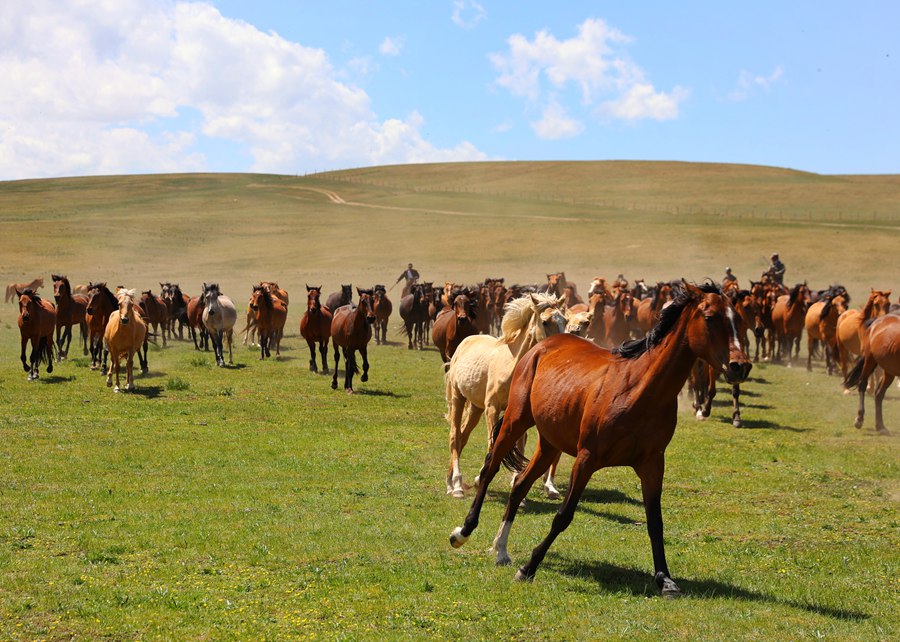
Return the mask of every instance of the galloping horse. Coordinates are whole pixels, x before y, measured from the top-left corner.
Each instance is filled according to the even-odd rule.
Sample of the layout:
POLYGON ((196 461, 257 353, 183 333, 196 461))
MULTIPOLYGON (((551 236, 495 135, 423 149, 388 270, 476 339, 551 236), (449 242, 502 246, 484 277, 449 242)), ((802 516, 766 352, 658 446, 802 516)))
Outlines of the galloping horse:
POLYGON ((342 284, 340 292, 331 293, 326 300, 325 306, 333 312, 342 306, 352 304, 352 284, 342 284))
POLYGON ((780 359, 788 358, 788 367, 792 366, 794 358, 799 355, 800 343, 805 323, 805 318, 809 294, 809 289, 806 283, 799 283, 789 290, 789 294, 779 296, 772 311, 772 320, 775 331, 775 338, 778 344, 778 354, 780 359))
POLYGON ((867 301, 862 310, 846 310, 838 319, 836 331, 837 335, 838 356, 843 376, 846 380, 848 370, 849 354, 860 355, 865 322, 884 315, 889 311, 891 290, 886 291, 871 289, 867 301))
POLYGON ((280 355, 280 343, 287 317, 287 306, 282 299, 274 295, 264 285, 254 286, 250 301, 250 307, 253 313, 259 337, 260 361, 271 356, 271 346, 274 345, 276 353, 276 360, 280 355))
POLYGON ((566 320, 561 310, 562 299, 549 294, 532 294, 506 303, 501 336, 477 335, 468 337, 460 344, 452 358, 445 376, 445 390, 450 428, 450 462, 446 479, 447 493, 459 498, 465 496, 459 462, 460 455, 483 413, 487 421, 488 433, 507 404, 510 380, 515 365, 529 349, 550 335, 565 332, 566 320))
POLYGON ((18 292, 24 292, 29 289, 36 293, 38 289, 44 285, 44 280, 42 277, 38 277, 27 283, 11 283, 7 285, 5 295, 5 303, 13 302, 19 299, 18 292))
POLYGON ((567 495, 553 520, 550 534, 534 549, 530 561, 516 572, 516 580, 532 579, 553 541, 571 522, 577 504, 592 474, 603 467, 631 466, 640 478, 654 565, 655 581, 665 597, 682 593, 671 577, 665 560, 661 499, 666 447, 673 436, 677 420, 677 397, 698 357, 713 365, 734 383, 746 379, 751 367, 740 345, 734 323, 734 311, 716 285, 709 284, 698 287, 686 284, 674 287, 674 299, 646 338, 632 341, 610 351, 565 334, 548 338, 526 354, 516 367, 512 378, 508 406, 502 421, 494 427, 495 438, 480 475, 477 492, 463 526, 454 530, 449 538, 453 547, 463 546, 474 530, 490 483, 503 462, 518 469, 526 462, 515 443, 535 424, 540 436, 532 459, 515 480, 494 545, 498 565, 510 563, 507 547, 509 533, 520 502, 534 483, 561 451, 575 457, 567 495))
POLYGON ((425 324, 429 319, 428 313, 429 303, 426 296, 424 285, 416 283, 409 294, 402 297, 399 306, 399 313, 404 323, 405 331, 408 337, 408 349, 412 350, 415 346, 418 350, 423 350, 425 324))
POLYGON ((444 363, 449 363, 459 345, 465 338, 479 333, 474 321, 478 314, 476 301, 472 300, 462 291, 451 298, 451 306, 442 310, 438 315, 434 323, 432 334, 433 343, 438 349, 444 363))
POLYGON ((731 302, 741 322, 739 335, 745 352, 749 352, 749 341, 747 337, 747 331, 751 331, 755 339, 755 346, 754 361, 758 362, 759 357, 760 345, 764 345, 765 331, 765 326, 762 319, 762 314, 755 296, 749 290, 732 290, 730 297, 731 302))
POLYGON ((24 369, 28 373, 28 381, 38 380, 41 361, 46 363, 48 374, 53 372, 53 335, 57 319, 57 311, 51 302, 42 299, 34 290, 27 288, 24 292, 16 291, 19 303, 18 325, 21 337, 21 361, 24 369), (30 340, 32 349, 27 363, 26 361, 26 346, 30 340))
POLYGON ((202 319, 204 307, 204 303, 201 296, 194 296, 189 299, 187 306, 187 313, 188 325, 195 349, 209 351, 209 335, 204 324, 202 319))
POLYGON ((387 291, 384 285, 379 284, 374 286, 373 290, 374 294, 374 306, 376 319, 374 327, 374 336, 376 344, 387 344, 387 330, 390 316, 392 312, 392 303, 387 296, 387 291))
POLYGON ((320 301, 321 291, 321 286, 311 288, 307 283, 306 288, 308 294, 307 309, 300 321, 300 334, 307 341, 310 352, 310 371, 318 372, 316 360, 316 343, 318 345, 321 356, 324 375, 329 373, 327 354, 328 350, 328 342, 331 336, 332 312, 326 307, 321 305, 320 301))
POLYGON ((120 392, 120 381, 121 359, 124 358, 126 362, 126 391, 134 389, 133 362, 135 353, 139 353, 146 340, 148 326, 139 313, 134 300, 135 290, 120 289, 117 294, 118 310, 110 315, 109 319, 104 332, 104 343, 109 353, 111 364, 107 377, 106 387, 113 387, 112 378, 115 373, 115 392, 120 392))
POLYGON ((77 324, 80 329, 80 334, 83 346, 83 354, 88 355, 87 343, 88 331, 86 317, 87 297, 80 295, 73 295, 70 283, 67 277, 63 275, 52 275, 54 290, 54 297, 57 307, 56 333, 57 357, 58 362, 67 357, 72 337, 72 326, 77 324))
POLYGON ((808 341, 807 345, 808 351, 807 370, 812 372, 812 360, 819 343, 823 345, 825 356, 827 374, 832 375, 836 369, 837 359, 837 324, 839 316, 847 311, 846 299, 843 295, 830 293, 826 293, 823 298, 811 305, 807 311, 805 319, 805 325, 808 341))
POLYGON ((868 380, 877 365, 883 369, 884 374, 875 391, 875 418, 876 430, 882 434, 890 434, 883 421, 882 404, 886 391, 896 377, 900 375, 900 315, 892 313, 874 319, 868 327, 862 340, 861 355, 854 367, 845 379, 845 387, 859 386, 859 403, 855 428, 862 428, 864 417, 864 403, 868 380))
POLYGON ((363 361, 363 372, 360 380, 365 383, 368 379, 369 363, 367 357, 367 345, 372 336, 372 326, 375 321, 373 298, 373 291, 357 288, 359 299, 357 306, 350 305, 342 306, 334 311, 331 328, 331 334, 335 361, 332 385, 332 389, 337 389, 337 383, 339 359, 339 348, 343 351, 345 362, 345 391, 352 394, 353 390, 352 383, 353 375, 359 372, 354 353, 359 350, 363 361))
POLYGON ((102 376, 107 374, 107 369, 104 357, 103 342, 104 333, 111 314, 118 308, 118 303, 115 295, 108 288, 105 282, 89 284, 89 296, 86 311, 86 318, 89 328, 89 345, 91 357, 91 370, 100 368, 102 376))
POLYGON ((204 282, 202 298, 204 303, 202 320, 209 333, 212 342, 217 365, 221 367, 225 366, 224 353, 224 345, 227 341, 229 353, 229 363, 233 363, 233 329, 237 319, 237 311, 231 298, 221 294, 218 284, 214 283, 208 285, 204 282))
POLYGON ((611 305, 606 305, 603 311, 603 318, 605 334, 600 345, 607 347, 618 345, 630 338, 630 322, 634 315, 633 298, 631 292, 623 289, 619 291, 611 305))
POLYGON ((637 324, 645 336, 658 321, 660 313, 664 305, 670 300, 671 288, 670 284, 663 282, 658 282, 655 287, 650 288, 650 295, 640 300, 637 306, 636 311, 637 324))
POLYGON ((168 318, 168 309, 164 300, 160 297, 154 296, 151 290, 141 292, 140 303, 146 315, 148 328, 148 334, 151 326, 153 330, 153 335, 158 336, 160 328, 163 328, 162 337, 163 347, 167 346, 165 328, 168 318))

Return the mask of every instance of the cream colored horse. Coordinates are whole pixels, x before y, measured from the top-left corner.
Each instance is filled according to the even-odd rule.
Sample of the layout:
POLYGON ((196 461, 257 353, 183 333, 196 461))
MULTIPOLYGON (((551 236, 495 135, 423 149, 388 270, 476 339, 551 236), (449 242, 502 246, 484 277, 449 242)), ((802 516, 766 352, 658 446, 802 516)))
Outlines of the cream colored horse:
MULTIPOLYGON (((563 299, 547 294, 533 294, 509 302, 505 305, 500 337, 485 335, 474 335, 463 340, 455 352, 445 376, 446 394, 450 427, 450 464, 446 480, 447 492, 460 499, 464 494, 459 458, 474 428, 484 413, 489 435, 507 404, 511 378, 515 366, 528 350, 548 336, 564 332, 567 321, 562 311, 563 299)), ((551 481, 547 491, 550 496, 559 495, 551 481)))
POLYGON ((118 311, 111 314, 107 323, 104 333, 104 342, 110 356, 111 366, 107 375, 107 386, 112 387, 113 372, 115 374, 115 392, 120 392, 120 380, 121 358, 126 359, 126 391, 134 389, 133 365, 134 355, 143 345, 147 332, 147 325, 135 309, 134 290, 119 289, 116 296, 118 301, 118 311))

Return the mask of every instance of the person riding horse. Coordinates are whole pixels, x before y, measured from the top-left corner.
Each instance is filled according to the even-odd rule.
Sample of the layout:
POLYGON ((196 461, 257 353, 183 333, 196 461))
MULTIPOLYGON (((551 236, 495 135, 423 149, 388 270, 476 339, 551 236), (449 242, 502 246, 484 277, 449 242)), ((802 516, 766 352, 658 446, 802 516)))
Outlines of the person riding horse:
POLYGON ((737 278, 733 275, 731 267, 725 267, 725 275, 722 280, 722 286, 723 290, 729 290, 733 288, 737 289, 737 278))
POLYGON ((406 282, 403 288, 403 295, 408 294, 413 284, 417 282, 420 277, 418 271, 413 268, 413 264, 409 262, 407 269, 403 271, 396 281, 393 287, 397 285, 400 281, 405 279, 406 282))
POLYGON ((784 264, 780 261, 778 253, 771 254, 771 263, 768 271, 771 275, 774 281, 779 284, 782 284, 784 275, 786 269, 784 264))

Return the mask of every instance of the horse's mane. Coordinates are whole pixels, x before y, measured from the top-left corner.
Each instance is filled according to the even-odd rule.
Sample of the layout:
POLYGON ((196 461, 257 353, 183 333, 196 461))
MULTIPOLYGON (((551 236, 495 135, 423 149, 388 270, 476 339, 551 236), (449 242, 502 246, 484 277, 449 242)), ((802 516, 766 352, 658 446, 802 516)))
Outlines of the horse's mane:
POLYGON ((31 288, 26 288, 22 293, 22 295, 29 296, 31 300, 39 305, 42 300, 40 296, 36 291, 31 288))
POLYGON ((550 307, 557 307, 559 298, 549 293, 534 293, 509 301, 504 307, 504 315, 502 320, 500 341, 504 343, 512 343, 520 331, 528 327, 535 313, 539 313, 550 307))
POLYGON ((833 304, 834 295, 829 291, 828 295, 825 299, 825 304, 822 309, 820 313, 818 321, 821 322, 826 320, 831 311, 833 304))
MULTIPOLYGON (((659 344, 672 331, 685 308, 696 300, 695 295, 681 282, 672 281, 671 285, 674 297, 671 303, 661 311, 659 321, 650 331, 645 338, 628 341, 613 349, 612 353, 626 359, 635 359, 659 344)), ((707 294, 713 293, 722 295, 721 288, 710 280, 701 285, 697 286, 702 293, 707 294)))
POLYGON ((263 300, 267 307, 271 308, 274 304, 273 302, 273 298, 270 292, 266 287, 261 285, 257 286, 253 286, 254 292, 261 292, 263 300))
POLYGON ((804 283, 797 283, 789 292, 789 296, 788 303, 790 307, 795 304, 802 288, 807 285, 804 283))

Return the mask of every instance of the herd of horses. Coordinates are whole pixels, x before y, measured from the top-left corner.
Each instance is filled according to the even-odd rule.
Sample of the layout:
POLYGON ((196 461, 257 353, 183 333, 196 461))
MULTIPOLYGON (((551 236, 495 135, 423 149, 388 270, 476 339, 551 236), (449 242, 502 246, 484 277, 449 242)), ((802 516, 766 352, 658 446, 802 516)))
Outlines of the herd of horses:
MULTIPOLYGON (((735 281, 697 285, 680 280, 629 285, 625 278, 592 280, 584 299, 560 271, 539 285, 507 285, 503 278, 489 278, 476 285, 407 281, 397 305, 409 349, 422 349, 432 342, 445 365, 445 393, 450 434, 450 459, 446 479, 447 493, 460 498, 466 496, 459 456, 483 415, 488 427, 488 453, 477 479, 473 504, 463 524, 449 537, 454 548, 464 545, 476 527, 488 486, 502 465, 514 471, 514 483, 493 547, 498 565, 510 563, 507 545, 512 522, 530 487, 543 475, 546 495, 559 498, 553 477, 562 452, 574 457, 568 489, 548 534, 517 573, 517 579, 531 579, 556 537, 567 527, 591 474, 605 466, 631 466, 640 478, 657 585, 666 597, 681 594, 666 565, 660 500, 666 448, 675 430, 679 394, 687 387, 698 419, 708 418, 719 377, 732 387, 734 426, 741 426, 739 396, 754 361, 795 364, 804 330, 807 334, 807 369, 820 354, 829 375, 840 371, 846 388, 856 387, 860 395, 856 426, 862 426, 867 385, 874 378, 876 431, 887 434, 882 412, 884 394, 900 371, 900 305, 890 303, 891 291, 872 290, 861 309, 851 309, 849 293, 839 284, 815 292, 804 282, 787 288, 768 273, 742 290, 735 281), (530 461, 524 454, 526 432, 536 425, 537 441, 530 461)), ((185 329, 197 350, 213 349, 219 367, 232 362, 237 308, 216 283, 204 284, 199 297, 186 296, 177 284, 161 283, 161 295, 119 288, 113 293, 104 282, 73 288, 65 276, 53 275, 55 305, 37 294, 43 280, 9 286, 6 300, 19 298, 23 368, 36 380, 41 363, 52 373, 53 360, 67 357, 74 325, 80 326, 83 350, 119 392, 120 360, 126 363, 126 390, 133 389, 133 357, 137 355, 143 372, 147 369, 147 342, 153 337, 184 339, 185 329), (32 345, 31 359, 26 362, 26 342, 32 345)), ((337 389, 340 355, 344 358, 344 389, 351 394, 360 356, 363 382, 369 380, 368 344, 385 344, 393 305, 383 284, 363 289, 345 285, 322 301, 322 287, 306 285, 307 305, 300 321, 300 333, 310 348, 309 370, 318 373, 317 350, 324 373, 329 374, 328 343, 334 350, 332 388, 337 389)), ((260 359, 279 356, 290 296, 273 281, 253 285, 247 306, 244 342, 259 345, 260 359)))

